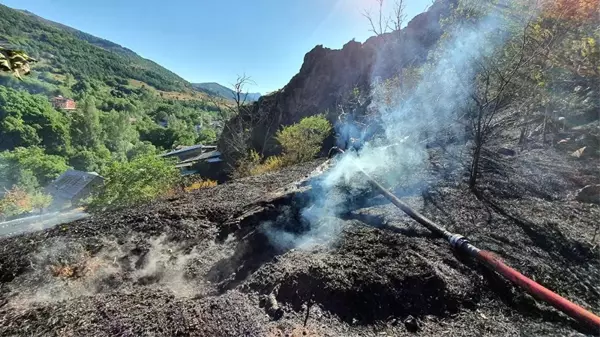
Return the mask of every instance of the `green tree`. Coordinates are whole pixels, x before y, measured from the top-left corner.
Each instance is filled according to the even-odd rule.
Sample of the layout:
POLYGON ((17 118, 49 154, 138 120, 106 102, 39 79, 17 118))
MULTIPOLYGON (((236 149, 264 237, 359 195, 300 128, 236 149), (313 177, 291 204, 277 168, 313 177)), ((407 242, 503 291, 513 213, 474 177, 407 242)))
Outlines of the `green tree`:
POLYGON ((173 164, 166 160, 155 155, 138 156, 129 162, 112 162, 104 172, 106 182, 103 189, 94 199, 91 205, 94 208, 99 208, 106 207, 110 208, 127 206, 150 201, 159 196, 168 193, 175 185, 180 178, 179 171, 173 164))
POLYGON ((78 81, 71 87, 72 92, 79 96, 80 97, 86 94, 87 93, 91 93, 92 89, 92 85, 87 81, 82 79, 78 81))
POLYGON ((217 140, 217 135, 215 130, 211 128, 205 127, 200 130, 197 142, 203 144, 215 144, 217 140))
POLYGON ((76 80, 72 74, 71 73, 67 73, 64 78, 63 83, 65 87, 70 88, 74 85, 76 84, 76 80))
POLYGON ((36 147, 30 147, 28 148, 17 148, 13 151, 7 151, 0 153, 0 182, 4 182, 4 188, 10 188, 14 185, 20 186, 29 193, 41 186, 45 186, 69 168, 66 163, 64 158, 60 156, 46 154, 42 148, 36 147))
POLYGON ((157 155, 157 151, 158 152, 156 148, 152 143, 146 141, 144 142, 139 142, 134 145, 127 153, 127 158, 130 160, 137 157, 142 156, 157 155))
POLYGON ((92 149, 98 147, 102 142, 101 136, 102 134, 102 128, 100 122, 100 115, 96 108, 94 97, 88 96, 84 101, 81 113, 74 113, 72 118, 73 118, 71 131, 72 133, 71 138, 74 146, 92 149))
POLYGON ((137 142, 139 138, 139 134, 131 124, 129 117, 124 113, 120 113, 114 110, 102 116, 102 123, 103 137, 105 145, 113 154, 113 156, 118 160, 124 160, 127 152, 132 148, 134 143, 137 142))
POLYGON ((19 146, 34 146, 40 144, 41 140, 37 134, 35 128, 25 124, 22 119, 10 116, 1 119, 0 126, 0 150, 4 150, 13 149, 19 146))
POLYGON ((0 150, 11 150, 19 145, 24 147, 38 145, 44 146, 49 153, 64 155, 70 148, 69 123, 66 117, 52 108, 46 97, 39 95, 32 95, 26 92, 0 86, 0 150))
POLYGON ((186 122, 172 116, 170 116, 167 120, 168 125, 167 128, 169 134, 172 141, 172 148, 177 146, 184 145, 194 145, 198 136, 196 132, 193 127, 189 126, 186 122))
POLYGON ((164 150, 172 149, 174 140, 173 141, 172 133, 167 129, 157 125, 152 125, 152 126, 142 130, 140 130, 140 138, 142 141, 146 141, 164 150))
POLYGON ((166 128, 157 125, 153 125, 147 129, 143 130, 140 130, 141 140, 150 142, 156 146, 166 150, 169 150, 180 145, 194 145, 198 139, 198 135, 194 129, 186 124, 185 122, 171 115, 167 120, 168 124, 166 128))
POLYGON ((102 172, 104 168, 112 159, 110 151, 103 145, 101 145, 94 149, 89 149, 85 148, 77 150, 69 159, 69 164, 78 170, 90 172, 102 172))

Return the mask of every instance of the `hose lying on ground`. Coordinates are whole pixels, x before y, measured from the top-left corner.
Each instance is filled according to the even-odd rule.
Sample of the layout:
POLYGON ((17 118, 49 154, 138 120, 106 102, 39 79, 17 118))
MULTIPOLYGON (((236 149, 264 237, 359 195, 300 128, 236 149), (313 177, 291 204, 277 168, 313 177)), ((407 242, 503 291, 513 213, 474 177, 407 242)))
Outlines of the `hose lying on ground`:
MULTIPOLYGON (((435 234, 447 240, 455 250, 473 257, 485 265, 492 270, 503 276, 516 285, 522 288, 531 295, 551 305, 576 320, 600 331, 600 317, 546 288, 515 270, 504 263, 492 253, 488 251, 479 249, 473 245, 464 237, 450 232, 411 208, 397 197, 386 189, 357 165, 357 167, 371 185, 380 192, 391 202, 412 218, 435 234)), ((330 156, 333 150, 344 154, 342 149, 334 148, 330 152, 330 156)))

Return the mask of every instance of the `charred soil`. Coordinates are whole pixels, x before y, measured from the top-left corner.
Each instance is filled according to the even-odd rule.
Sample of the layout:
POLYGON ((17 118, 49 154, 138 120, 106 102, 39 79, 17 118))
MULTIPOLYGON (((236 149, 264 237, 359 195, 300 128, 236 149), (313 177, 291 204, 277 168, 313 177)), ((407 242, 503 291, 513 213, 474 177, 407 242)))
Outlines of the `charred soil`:
MULTIPOLYGON (((571 335, 592 333, 561 313, 536 300, 468 258, 455 254, 443 240, 435 237, 380 196, 372 196, 336 219, 339 227, 335 240, 306 249, 274 246, 264 229, 266 223, 292 233, 301 233, 305 227, 298 212, 306 205, 313 175, 327 164, 322 160, 272 173, 243 179, 134 208, 100 214, 40 232, 0 240, 0 336, 40 335, 77 336, 396 336, 417 334, 424 336, 454 335, 458 336, 571 335)), ((418 193, 401 193, 405 202, 452 231, 468 236, 476 246, 493 251, 514 268, 588 309, 600 313, 600 264, 597 247, 600 235, 594 236, 600 213, 600 206, 575 201, 573 195, 582 183, 575 179, 578 175, 594 179, 596 163, 569 163, 572 159, 551 149, 526 151, 503 161, 503 169, 490 170, 482 181, 479 198, 467 189, 460 177, 428 183, 418 193)))

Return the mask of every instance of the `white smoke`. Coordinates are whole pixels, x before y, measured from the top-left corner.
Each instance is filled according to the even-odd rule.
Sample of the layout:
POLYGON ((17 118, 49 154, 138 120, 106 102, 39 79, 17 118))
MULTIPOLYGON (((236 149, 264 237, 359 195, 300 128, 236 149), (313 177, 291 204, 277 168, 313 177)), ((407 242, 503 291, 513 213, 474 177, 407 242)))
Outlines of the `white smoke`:
POLYGON ((54 302, 106 292, 123 291, 137 284, 162 290, 184 298, 208 294, 214 292, 214 287, 203 277, 214 263, 227 256, 227 252, 219 245, 213 242, 204 242, 189 249, 180 244, 168 241, 165 235, 148 239, 134 234, 125 243, 119 243, 114 238, 101 240, 101 249, 97 252, 93 253, 82 243, 64 238, 47 239, 37 252, 31 254, 29 271, 20 275, 8 284, 10 305, 14 307, 24 307, 31 303, 54 302))
MULTIPOLYGON (((506 24, 502 15, 488 15, 474 23, 467 23, 457 26, 442 39, 427 63, 421 68, 420 80, 408 95, 399 92, 390 100, 386 95, 379 79, 374 78, 372 92, 373 102, 371 108, 378 112, 383 132, 377 139, 367 140, 359 152, 349 151, 314 185, 311 204, 301 211, 302 219, 310 224, 308 230, 300 234, 290 233, 266 223, 267 233, 274 245, 284 248, 309 248, 317 244, 327 244, 336 238, 341 228, 341 221, 337 217, 347 210, 348 199, 368 187, 359 171, 363 170, 388 187, 394 187, 407 182, 414 176, 423 181, 423 175, 428 169, 427 139, 433 139, 442 135, 460 140, 465 140, 465 128, 457 121, 467 106, 474 89, 474 80, 478 62, 489 56, 504 44, 507 34, 501 27, 506 24)), ((353 126, 342 125, 336 128, 339 132, 350 131, 357 133, 353 126)), ((383 60, 394 55, 380 55, 376 59, 383 60)), ((348 139, 348 135, 340 135, 344 139, 348 139)))

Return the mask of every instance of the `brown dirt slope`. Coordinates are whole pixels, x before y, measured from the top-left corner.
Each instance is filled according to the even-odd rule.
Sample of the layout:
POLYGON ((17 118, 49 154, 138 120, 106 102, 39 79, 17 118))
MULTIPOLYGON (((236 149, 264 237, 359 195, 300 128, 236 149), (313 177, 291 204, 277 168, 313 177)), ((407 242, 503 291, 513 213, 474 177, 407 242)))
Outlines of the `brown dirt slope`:
MULTIPOLYGON (((288 228, 301 225, 297 215, 310 184, 291 184, 304 179, 323 161, 317 161, 278 172, 236 181, 140 207, 103 214, 41 232, 0 240, 0 336, 400 336, 417 334, 423 336, 457 336, 574 335, 591 333, 564 315, 535 300, 467 258, 454 254, 443 240, 434 237, 378 195, 338 218, 340 229, 338 239, 310 250, 283 250, 272 247, 261 228, 266 221, 288 228)), ((534 150, 504 161, 507 169, 517 170, 519 174, 489 173, 482 184, 485 201, 475 198, 462 184, 434 183, 424 192, 403 197, 408 203, 450 229, 468 236, 476 246, 495 252, 515 268, 587 308, 600 313, 600 260, 592 239, 600 214, 600 206, 575 202, 572 193, 580 186, 570 177, 593 165, 578 164, 551 150, 534 150), (548 187, 540 189, 536 181, 544 181, 548 187)))

